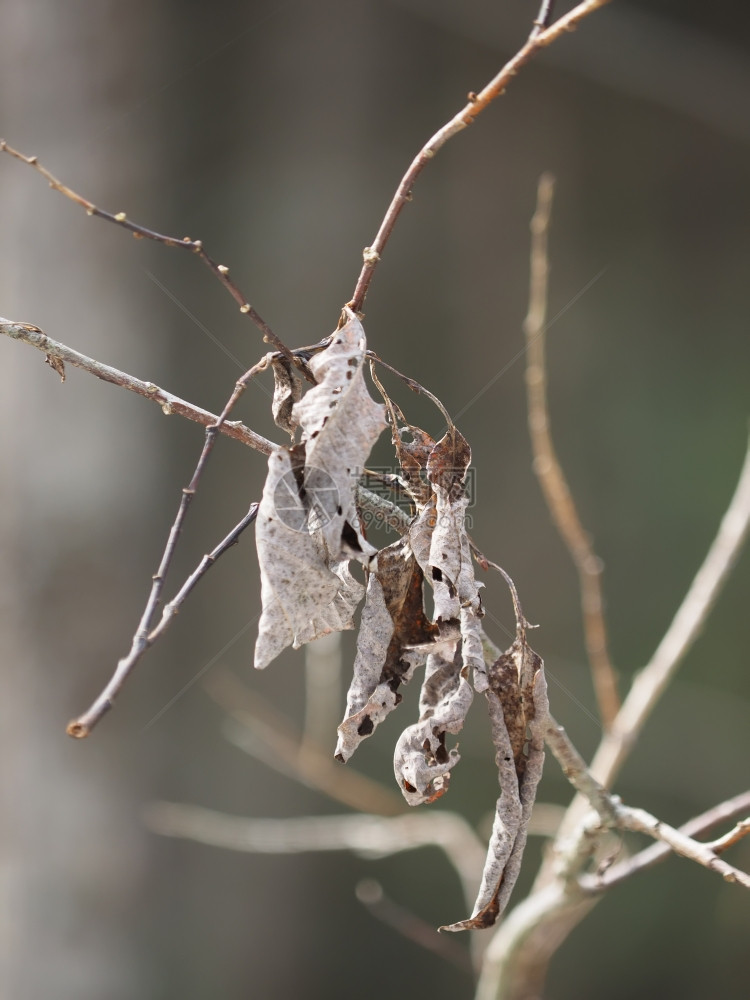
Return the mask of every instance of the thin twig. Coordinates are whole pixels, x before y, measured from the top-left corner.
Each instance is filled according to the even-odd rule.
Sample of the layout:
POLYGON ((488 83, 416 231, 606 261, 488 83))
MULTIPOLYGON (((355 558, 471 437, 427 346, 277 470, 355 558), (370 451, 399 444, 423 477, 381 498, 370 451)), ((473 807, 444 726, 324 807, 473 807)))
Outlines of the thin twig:
POLYGON ((531 222, 530 284, 528 313, 524 323, 527 353, 526 381, 527 387, 528 419, 534 463, 533 467, 552 517, 578 571, 585 642, 600 714, 605 728, 610 727, 620 707, 615 672, 609 655, 601 583, 603 564, 594 551, 590 537, 583 527, 552 441, 546 388, 545 331, 548 295, 548 235, 555 180, 545 173, 539 181, 536 211, 531 222))
POLYGON ((610 732, 605 734, 591 764, 591 771, 605 786, 610 787, 651 712, 700 632, 722 589, 747 536, 750 525, 750 441, 737 486, 713 542, 680 607, 647 666, 635 676, 629 692, 610 732))
MULTIPOLYGON (((713 845, 701 843, 683 830, 675 829, 642 809, 628 806, 622 803, 619 797, 611 795, 595 778, 561 726, 550 716, 545 736, 545 740, 560 764, 567 778, 598 814, 603 825, 616 829, 643 833, 668 845, 673 851, 719 873, 726 881, 738 883, 750 889, 750 876, 718 858, 713 845)), ((742 824, 718 842, 722 851, 746 834, 746 824, 742 824)))
MULTIPOLYGON (((126 389, 157 403, 166 415, 175 414, 207 427, 217 423, 218 416, 178 397, 150 382, 145 382, 80 353, 49 337, 32 324, 19 323, 0 318, 0 333, 14 340, 21 341, 40 350, 49 358, 58 359, 64 363, 77 367, 102 380, 126 389)), ((273 443, 238 421, 224 422, 220 426, 221 433, 233 438, 266 455, 270 454, 275 447, 273 443)))
POLYGON ((659 820, 643 809, 630 807, 620 804, 617 808, 619 828, 642 833, 666 844, 676 853, 687 858, 720 875, 725 881, 738 884, 750 890, 750 875, 717 857, 709 845, 703 844, 659 820))
POLYGON ((218 263, 206 252, 201 241, 185 237, 181 239, 164 235, 130 221, 124 212, 113 214, 102 210, 61 182, 39 162, 37 156, 27 156, 7 144, 4 140, 0 139, 0 150, 32 167, 48 181, 50 187, 84 209, 89 216, 96 216, 130 231, 137 238, 146 238, 170 247, 185 249, 197 255, 227 290, 238 305, 242 314, 248 316, 260 331, 266 343, 271 344, 303 373, 308 381, 315 382, 303 360, 294 354, 278 337, 247 299, 229 275, 228 267, 218 263))
MULTIPOLYGON (((267 367, 269 361, 267 355, 239 379, 233 392, 215 423, 206 428, 204 445, 189 485, 183 489, 176 516, 170 531, 157 572, 153 577, 150 593, 138 627, 133 637, 130 650, 126 656, 120 660, 108 684, 87 711, 69 723, 66 733, 75 738, 86 738, 100 719, 113 707, 114 701, 131 672, 151 644, 150 635, 166 579, 189 508, 221 427, 252 378, 267 367)), ((211 559, 206 568, 214 563, 211 559)))
POLYGON ((301 741, 288 719, 227 670, 216 670, 204 683, 205 690, 229 717, 230 725, 225 728, 225 735, 233 744, 278 772, 305 786, 321 792, 333 800, 355 810, 387 816, 400 815, 408 809, 402 797, 380 783, 336 762, 330 752, 301 741))
MULTIPOLYGON (((416 380, 404 374, 379 357, 374 351, 369 350, 365 353, 371 364, 375 362, 403 381, 413 392, 426 396, 440 411, 445 420, 448 427, 454 427, 454 422, 442 403, 434 394, 427 389, 416 380)), ((376 385, 380 386, 379 381, 376 385)))
POLYGON ((255 521, 259 506, 258 502, 253 502, 245 516, 214 549, 211 553, 204 555, 196 568, 186 580, 174 598, 165 605, 159 623, 152 629, 147 638, 147 648, 151 646, 163 633, 169 626, 172 620, 178 613, 184 601, 200 580, 220 557, 231 547, 238 542, 240 536, 249 525, 255 521))
POLYGON ((355 891, 357 898, 373 917, 401 935, 410 942, 430 952, 471 975, 474 975, 474 968, 468 951, 452 936, 439 933, 432 924, 428 923, 387 896, 380 883, 372 879, 365 879, 357 884, 355 891))
MULTIPOLYGON (((175 596, 164 608, 159 623, 150 631, 164 580, 163 576, 155 575, 149 600, 127 656, 120 660, 109 682, 88 710, 68 725, 67 733, 75 738, 85 738, 101 718, 113 707, 114 701, 128 677, 144 654, 168 628, 187 596, 218 559, 232 546, 236 544, 245 528, 254 521, 257 515, 258 503, 253 503, 245 516, 219 544, 209 554, 205 555, 175 596)), ((165 566, 164 556, 159 570, 165 566)))
POLYGON ((366 815, 315 816, 287 819, 251 819, 228 815, 186 804, 155 802, 145 810, 145 823, 151 830, 165 836, 179 837, 222 848, 253 853, 284 854, 349 850, 369 858, 380 858, 427 846, 436 846, 442 849, 459 875, 469 905, 474 900, 485 852, 470 826, 458 814, 436 809, 428 813, 412 812, 393 817, 366 815))
POLYGON ((565 32, 573 30, 585 17, 606 4, 609 0, 585 0, 549 27, 539 31, 539 21, 545 22, 549 13, 548 4, 543 0, 540 11, 529 38, 523 47, 479 93, 470 93, 468 104, 430 138, 412 162, 399 184, 372 244, 363 251, 363 266, 352 297, 348 305, 354 312, 360 312, 375 270, 403 207, 411 198, 413 186, 426 165, 449 139, 472 123, 489 104, 504 92, 505 88, 522 67, 542 48, 557 40, 565 32))
MULTIPOLYGON (((577 883, 587 892, 600 893, 629 878, 636 873, 650 868, 669 857, 673 852, 667 843, 656 843, 599 874, 581 876, 577 883)), ((717 825, 731 820, 750 811, 750 791, 746 791, 714 807, 689 821, 679 828, 679 832, 688 837, 695 838, 706 833, 717 825)), ((739 839, 750 832, 750 822, 745 820, 736 825, 730 833, 705 845, 709 849, 715 854, 720 854, 739 839)))

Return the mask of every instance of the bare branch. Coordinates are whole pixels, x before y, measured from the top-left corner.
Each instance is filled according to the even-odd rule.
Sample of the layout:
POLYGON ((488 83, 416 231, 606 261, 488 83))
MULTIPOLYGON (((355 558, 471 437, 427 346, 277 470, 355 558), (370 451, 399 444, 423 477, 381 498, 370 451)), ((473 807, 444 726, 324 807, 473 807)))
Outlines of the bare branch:
POLYGON ((364 263, 352 298, 348 305, 355 312, 361 311, 372 277, 402 209, 411 198, 413 186, 426 165, 450 138, 471 124, 486 107, 502 93, 515 75, 539 50, 555 41, 564 33, 575 29, 581 20, 608 2, 608 0, 584 0, 550 27, 540 30, 540 20, 543 24, 550 14, 549 5, 544 1, 528 41, 518 52, 480 92, 468 94, 468 104, 429 139, 415 158, 400 182, 371 246, 365 248, 363 255, 364 263))
POLYGON ((390 789, 350 768, 342 768, 328 751, 301 742, 286 716, 280 713, 228 671, 218 670, 203 683, 207 693, 230 717, 230 724, 225 731, 227 738, 242 750, 275 770, 307 787, 320 791, 335 801, 354 809, 386 816, 402 814, 406 808, 402 798, 390 789))
MULTIPOLYGON (((641 871, 654 866, 671 855, 672 849, 667 843, 657 843, 641 851, 600 874, 582 876, 579 880, 579 885, 586 891, 594 893, 602 892, 641 871)), ((681 834, 693 838, 700 836, 720 823, 726 822, 750 810, 750 791, 746 791, 714 807, 689 821, 678 829, 681 834)), ((750 832, 750 821, 744 819, 729 833, 705 846, 715 854, 719 854, 750 832)))
MULTIPOLYGON (((113 707, 114 701, 131 672, 145 653, 168 628, 187 596, 220 556, 238 541, 241 534, 257 517, 258 503, 253 503, 245 516, 215 548, 210 554, 204 556, 198 566, 188 578, 177 594, 164 608, 159 622, 156 627, 149 631, 157 605, 161 588, 156 584, 163 584, 163 576, 155 576, 149 601, 128 655, 120 661, 108 684, 88 710, 68 725, 67 733, 75 738, 87 737, 99 719, 113 707)), ((160 569, 165 565, 163 559, 160 569)))
POLYGON ((372 879, 363 879, 355 888, 357 899, 365 906, 372 916, 401 935, 410 942, 427 950, 471 975, 474 971, 469 952, 451 937, 441 934, 431 925, 387 896, 380 883, 372 879))
POLYGON ((566 777, 579 793, 584 796, 604 821, 610 825, 617 825, 617 813, 611 796, 601 784, 592 776, 585 762, 572 743, 564 730, 550 714, 545 732, 545 741, 558 761, 566 777))
MULTIPOLYGON (((38 328, 30 324, 14 322, 0 317, 0 333, 14 340, 23 342, 38 349, 49 358, 77 367, 102 380, 129 390, 158 404, 166 415, 175 414, 207 427, 217 422, 217 416, 180 398, 150 382, 145 382, 80 353, 49 337, 38 328)), ((266 455, 270 454, 275 444, 238 421, 222 422, 220 429, 222 434, 233 438, 266 455)))
POLYGON ((591 765, 591 771, 603 784, 610 786, 652 710, 700 632, 730 572, 746 538, 750 524, 750 442, 737 486, 712 545, 672 622, 648 664, 635 678, 612 728, 604 737, 591 765))
POLYGON ((750 875, 738 869, 717 857, 710 845, 703 844, 659 820, 643 809, 628 807, 621 804, 617 807, 619 828, 642 833, 666 844, 675 852, 719 874, 725 881, 742 885, 746 888, 750 888, 750 875))
POLYGON ((442 849, 460 876, 468 904, 474 899, 485 851, 470 826, 458 815, 448 811, 410 812, 393 818, 364 814, 284 819, 246 819, 184 804, 157 802, 149 806, 145 813, 146 826, 164 836, 179 837, 222 848, 253 853, 282 854, 348 850, 369 858, 379 858, 427 846, 436 846, 442 849))
POLYGON ((585 641, 601 718, 606 728, 610 727, 620 706, 615 673, 609 656, 601 584, 603 564, 594 551, 590 537, 582 525, 571 493, 552 441, 546 386, 545 334, 548 291, 548 234, 555 181, 550 174, 540 177, 536 211, 531 222, 530 288, 528 313, 524 324, 527 352, 526 382, 527 386, 528 421, 534 460, 533 466, 552 517, 578 571, 585 641))
POLYGON ((61 182, 39 163, 36 156, 27 156, 7 144, 4 140, 0 139, 0 150, 32 167, 48 181, 50 187, 86 210, 87 215, 96 216, 130 231, 134 237, 150 239, 169 247, 182 248, 197 255, 227 290, 238 305, 242 314, 248 316, 263 335, 264 342, 271 344, 304 374, 308 381, 315 382, 301 357, 296 356, 275 334, 229 276, 229 269, 225 265, 219 264, 206 252, 201 241, 185 237, 181 239, 164 235, 130 221, 124 212, 113 214, 102 210, 61 182))
MULTIPOLYGON (((151 632, 165 582, 190 505, 215 443, 218 432, 252 378, 267 367, 270 358, 266 356, 239 379, 232 394, 215 423, 206 428, 205 440, 203 448, 189 485, 183 489, 175 520, 170 530, 160 563, 156 573, 152 578, 152 584, 148 600, 127 655, 119 661, 112 677, 102 692, 88 710, 68 724, 67 734, 75 738, 86 738, 98 722, 113 706, 114 700, 133 669, 152 643, 151 632)), ((158 638, 169 622, 163 619, 162 624, 156 631, 158 638)), ((182 590, 187 594, 192 588, 191 576, 182 590)), ((208 557, 203 573, 216 561, 208 557)), ((223 553, 230 543, 225 546, 222 542, 219 547, 223 553)), ((254 520, 257 513, 257 508, 250 519, 254 520)), ((166 617, 171 619, 173 612, 166 617)))

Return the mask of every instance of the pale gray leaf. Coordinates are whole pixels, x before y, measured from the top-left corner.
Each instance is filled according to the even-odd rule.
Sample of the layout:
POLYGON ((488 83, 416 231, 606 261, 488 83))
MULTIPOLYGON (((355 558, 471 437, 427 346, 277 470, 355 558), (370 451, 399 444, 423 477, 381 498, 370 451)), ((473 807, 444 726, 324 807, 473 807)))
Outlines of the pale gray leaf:
POLYGON ((358 318, 350 310, 347 323, 334 333, 330 345, 310 360, 309 366, 318 382, 293 408, 293 419, 301 426, 306 450, 306 482, 313 477, 330 484, 329 494, 321 500, 325 513, 320 526, 331 558, 354 557, 368 565, 377 551, 362 536, 355 501, 356 484, 374 443, 385 426, 384 408, 370 397, 363 374, 366 345, 364 331, 358 318))
POLYGON ((407 802, 411 805, 431 802, 445 794, 449 784, 450 772, 461 757, 456 749, 446 750, 445 734, 457 734, 462 728, 473 697, 473 689, 467 678, 468 668, 448 668, 449 661, 441 654, 433 654, 428 660, 424 686, 430 687, 430 693, 421 700, 428 705, 436 697, 440 698, 434 708, 429 707, 417 723, 407 728, 398 740, 394 755, 394 771, 397 782, 407 802))
POLYGON ((262 669, 290 644, 297 648, 303 643, 335 630, 353 627, 353 612, 365 589, 350 576, 345 564, 335 563, 331 569, 321 532, 310 532, 305 509, 297 492, 297 480, 289 449, 279 448, 270 455, 268 473, 257 517, 256 540, 260 570, 262 610, 255 652, 255 666, 262 669))

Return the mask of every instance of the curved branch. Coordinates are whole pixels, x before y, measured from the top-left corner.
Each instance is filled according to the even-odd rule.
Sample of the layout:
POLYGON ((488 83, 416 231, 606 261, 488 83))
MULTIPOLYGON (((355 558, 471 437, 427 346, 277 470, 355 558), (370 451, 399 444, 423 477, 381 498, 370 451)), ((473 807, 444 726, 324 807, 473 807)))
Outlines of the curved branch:
POLYGON ((470 93, 467 105, 432 136, 415 157, 399 184, 372 244, 363 251, 363 265, 351 300, 347 305, 355 312, 360 312, 375 270, 399 216, 406 203, 411 200, 412 189, 423 169, 448 140, 472 123, 485 108, 501 95, 514 76, 538 51, 554 42, 564 33, 574 30, 585 17, 606 4, 610 0, 585 0, 549 27, 540 31, 549 13, 549 4, 544 1, 528 40, 518 52, 479 93, 470 93))
POLYGON ((545 339, 549 264, 547 246, 554 185, 552 175, 546 174, 540 177, 536 211, 531 222, 530 288, 528 313, 524 323, 527 355, 526 373, 528 422, 534 459, 533 466, 554 523, 568 550, 578 572, 585 642, 600 713, 605 729, 611 726, 619 708, 619 701, 615 672, 609 655, 601 581, 603 566, 582 523, 552 441, 548 408, 545 339))

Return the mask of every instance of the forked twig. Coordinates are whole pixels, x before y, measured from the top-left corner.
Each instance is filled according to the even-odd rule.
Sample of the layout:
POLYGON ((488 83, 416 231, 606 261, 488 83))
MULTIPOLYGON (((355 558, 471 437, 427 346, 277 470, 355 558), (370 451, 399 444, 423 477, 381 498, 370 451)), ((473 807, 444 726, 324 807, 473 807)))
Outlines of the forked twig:
MULTIPOLYGON (((87 711, 69 723, 67 731, 70 736, 77 738, 86 738, 102 716, 112 708, 115 698, 135 666, 152 643, 151 632, 165 582, 189 508, 221 427, 253 377, 268 366, 269 360, 267 355, 239 379, 233 392, 216 421, 207 427, 203 448, 189 485, 183 489, 175 520, 171 528, 157 572, 153 577, 150 593, 138 627, 134 635, 129 653, 119 661, 112 677, 102 692, 87 711)), ((207 557, 205 567, 198 577, 202 576, 215 562, 215 558, 207 557)), ((194 585, 191 577, 181 591, 187 595, 194 585)), ((220 543, 221 553, 230 546, 220 543)), ((160 627, 157 631, 157 637, 164 631, 160 627)), ((250 518, 247 523, 254 519, 257 509, 250 518)), ((168 615, 169 620, 173 616, 173 612, 168 615)), ((228 538, 234 534, 235 528, 228 538)))
MULTIPOLYGON (((659 842, 615 865, 606 871, 595 875, 583 875, 578 880, 578 884, 587 892, 600 893, 620 883, 638 872, 648 869, 669 857, 673 852, 668 844, 659 842)), ((714 807, 677 828, 684 836, 695 838, 707 832, 717 825, 732 820, 737 816, 750 813, 750 791, 746 791, 714 807)), ((703 845, 717 855, 722 853, 739 840, 750 833, 750 820, 746 819, 737 824, 729 833, 709 843, 703 845)))
POLYGON ((600 714, 605 728, 611 726, 619 707, 616 676, 608 651, 601 582, 603 566, 593 548, 590 537, 583 527, 551 437, 546 385, 545 332, 548 292, 548 235, 555 179, 545 173, 539 181, 536 211, 531 222, 530 286, 528 311, 524 324, 527 360, 526 375, 529 429, 534 460, 533 467, 554 522, 578 571, 585 642, 600 714))
POLYGON ((257 517, 258 503, 253 503, 245 516, 219 544, 209 554, 205 555, 175 596, 164 608, 159 623, 151 629, 167 570, 176 542, 176 535, 172 532, 160 566, 160 574, 154 577, 150 597, 127 656, 120 660, 110 680, 101 693, 85 713, 69 723, 66 733, 75 738, 85 738, 102 717, 113 707, 114 701, 131 672, 145 653, 168 628, 187 596, 220 556, 238 541, 241 534, 257 517))
POLYGON ((180 239, 162 234, 130 221, 124 212, 110 213, 102 210, 61 182, 39 162, 37 156, 28 156, 8 145, 5 140, 0 139, 0 152, 4 152, 30 166, 48 181, 50 187, 84 209, 89 216, 96 216, 130 231, 134 237, 150 239, 166 246, 188 250, 198 256, 227 290, 238 305, 242 314, 248 316, 262 334, 265 342, 272 345, 303 373, 309 381, 314 381, 303 360, 295 355, 278 337, 247 299, 229 275, 229 268, 216 262, 205 250, 201 240, 193 240, 188 237, 180 239))
POLYGON ((555 41, 564 33, 575 29, 585 17, 606 4, 610 0, 585 0, 550 26, 546 26, 551 15, 551 5, 548 0, 543 0, 529 38, 521 49, 479 93, 469 93, 467 105, 434 134, 415 157, 399 184, 372 244, 363 251, 363 265, 352 298, 347 305, 355 312, 360 312, 375 270, 399 216, 406 203, 411 200, 413 186, 424 168, 448 140, 472 123, 485 108, 501 95, 513 77, 538 51, 555 41))

